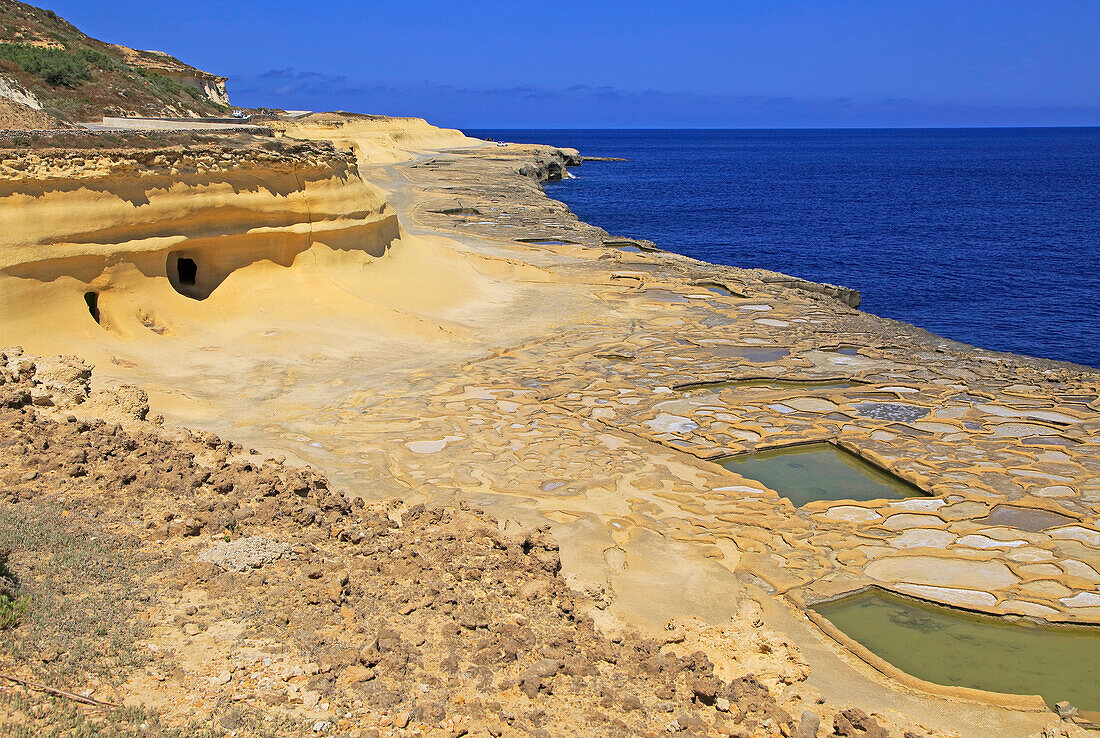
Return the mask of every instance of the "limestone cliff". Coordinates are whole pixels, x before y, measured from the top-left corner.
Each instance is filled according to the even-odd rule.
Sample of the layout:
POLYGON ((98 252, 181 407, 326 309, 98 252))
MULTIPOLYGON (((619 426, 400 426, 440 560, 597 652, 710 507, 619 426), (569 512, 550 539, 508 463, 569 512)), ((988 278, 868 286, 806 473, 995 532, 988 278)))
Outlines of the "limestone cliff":
POLYGON ((357 152, 362 160, 375 164, 393 163, 407 161, 430 150, 460 147, 483 144, 480 140, 468 137, 459 130, 437 127, 420 118, 409 118, 343 113, 321 113, 310 115, 291 124, 275 125, 286 130, 287 136, 329 141, 357 152))
POLYGON ((320 345, 343 357, 352 342, 409 344, 418 340, 460 346, 474 339, 468 324, 481 319, 482 306, 509 304, 516 279, 528 284, 546 279, 539 268, 469 253, 446 238, 405 234, 381 190, 361 178, 355 155, 329 143, 291 139, 180 134, 176 139, 159 135, 137 136, 129 149, 97 149, 98 136, 66 136, 81 147, 0 150, 0 330, 0 340, 8 344, 46 346, 54 353, 72 352, 77 345, 89 360, 124 367, 156 358, 166 366, 193 364, 214 345, 232 346, 249 354, 280 357, 320 345), (157 140, 185 142, 156 147, 157 140))
POLYGON ((237 149, 227 145, 141 150, 52 150, 33 152, 13 150, 0 154, 0 219, 6 226, 0 234, 0 276, 14 279, 0 294, 4 312, 27 312, 26 296, 68 295, 69 306, 60 315, 78 312, 121 330, 126 322, 141 321, 141 315, 112 314, 104 308, 99 297, 127 279, 157 280, 189 298, 203 300, 232 273, 262 260, 286 267, 315 243, 380 257, 398 233, 397 220, 377 190, 361 181, 353 160, 327 146, 307 143, 269 143, 237 149), (49 290, 30 290, 32 284, 49 290))
POLYGON ((227 88, 227 78, 209 73, 186 64, 166 53, 158 51, 139 51, 120 45, 114 45, 123 55, 127 64, 135 68, 162 75, 179 84, 197 91, 214 103, 226 106, 230 105, 227 88))

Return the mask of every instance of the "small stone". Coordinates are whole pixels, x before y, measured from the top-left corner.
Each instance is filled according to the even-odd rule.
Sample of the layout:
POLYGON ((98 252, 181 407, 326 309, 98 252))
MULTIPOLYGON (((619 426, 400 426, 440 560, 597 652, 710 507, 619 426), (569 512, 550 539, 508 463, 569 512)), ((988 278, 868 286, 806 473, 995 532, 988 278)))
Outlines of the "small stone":
POLYGON ((227 670, 225 670, 210 679, 210 682, 215 685, 223 685, 228 684, 231 679, 231 673, 227 670))
POLYGON ((394 718, 394 726, 403 729, 408 725, 410 720, 410 716, 408 712, 402 712, 397 714, 394 718))
POLYGON ((303 692, 302 697, 303 706, 307 709, 312 709, 316 707, 320 701, 321 696, 319 692, 314 690, 303 692))
POLYGON ((519 686, 521 691, 530 699, 534 699, 537 695, 542 685, 542 679, 535 674, 527 673, 521 678, 519 686))
POLYGON ((717 697, 715 700, 714 705, 717 710, 721 712, 728 712, 731 706, 729 700, 723 697, 717 697))
POLYGON ((561 663, 554 659, 545 658, 536 662, 530 667, 530 671, 543 679, 550 678, 556 675, 561 668, 561 663))
POLYGON ((346 667, 344 674, 344 679, 348 684, 352 684, 361 682, 368 681, 374 677, 374 671, 366 667, 356 664, 346 667))
POLYGON ((882 727, 871 717, 861 710, 853 707, 839 712, 834 716, 834 734, 843 738, 889 738, 889 732, 882 727))
POLYGON ((690 687, 696 699, 705 704, 709 705, 713 704, 717 695, 717 692, 721 685, 718 679, 712 675, 708 675, 690 680, 690 687))
POLYGON ((1067 721, 1072 721, 1079 714, 1079 710, 1068 701, 1062 701, 1055 704, 1055 709, 1060 718, 1067 721))
POLYGON ((689 731, 699 733, 705 733, 709 726, 698 716, 692 713, 685 712, 678 715, 675 721, 681 731, 689 731))
POLYGON ((796 734, 796 738, 816 738, 820 725, 820 716, 808 710, 803 712, 796 734))

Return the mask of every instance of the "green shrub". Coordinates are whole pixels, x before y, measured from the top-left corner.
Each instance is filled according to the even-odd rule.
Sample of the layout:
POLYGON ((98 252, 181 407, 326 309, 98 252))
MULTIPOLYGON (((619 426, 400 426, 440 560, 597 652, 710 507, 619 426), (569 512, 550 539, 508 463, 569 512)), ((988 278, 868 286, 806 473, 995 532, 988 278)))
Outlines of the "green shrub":
POLYGON ((26 597, 11 597, 5 594, 0 594, 0 631, 13 627, 18 624, 22 617, 26 612, 28 608, 28 601, 26 597))
POLYGON ((134 71, 153 85, 160 92, 176 98, 192 88, 182 84, 162 74, 141 68, 134 68, 134 71))
POLYGON ((0 44, 0 59, 6 59, 16 64, 26 72, 42 78, 48 85, 74 88, 91 79, 91 72, 87 62, 80 55, 63 49, 39 47, 22 44, 0 44))
POLYGON ((117 60, 103 52, 94 49, 86 48, 82 48, 75 53, 82 61, 98 69, 105 70, 121 69, 123 65, 117 60))
POLYGON ((26 597, 22 597, 15 594, 18 588, 18 580, 8 567, 8 557, 10 553, 9 548, 0 549, 0 631, 13 627, 20 621, 28 606, 26 597))

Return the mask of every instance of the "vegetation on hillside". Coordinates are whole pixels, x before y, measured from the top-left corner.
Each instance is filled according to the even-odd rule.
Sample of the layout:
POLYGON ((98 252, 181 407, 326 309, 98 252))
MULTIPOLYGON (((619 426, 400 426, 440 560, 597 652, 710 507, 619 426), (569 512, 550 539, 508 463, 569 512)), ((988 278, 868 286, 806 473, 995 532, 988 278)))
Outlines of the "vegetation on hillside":
POLYGON ((8 561, 9 551, 5 549, 0 549, 0 631, 16 626, 28 609, 28 601, 26 597, 18 594, 18 581, 8 567, 8 561))
POLYGON ((174 58, 149 52, 130 52, 89 37, 53 13, 13 0, 0 0, 0 74, 10 77, 33 93, 50 113, 71 121, 92 120, 109 114, 178 115, 187 113, 215 114, 226 109, 207 98, 199 91, 142 64, 188 67, 174 58))
POLYGON ((21 44, 0 43, 0 59, 8 60, 27 73, 40 77, 49 85, 75 88, 84 82, 92 80, 92 66, 102 69, 116 68, 116 62, 101 52, 86 48, 73 52, 62 49, 21 44))

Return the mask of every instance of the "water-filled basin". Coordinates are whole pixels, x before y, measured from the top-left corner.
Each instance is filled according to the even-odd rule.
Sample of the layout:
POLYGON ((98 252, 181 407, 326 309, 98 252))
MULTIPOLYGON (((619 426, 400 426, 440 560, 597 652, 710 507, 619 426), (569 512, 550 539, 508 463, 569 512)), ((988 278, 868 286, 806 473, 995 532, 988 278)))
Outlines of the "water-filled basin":
POLYGON ((790 500, 796 507, 818 500, 833 501, 850 500, 861 501, 921 496, 927 494, 917 487, 845 450, 830 443, 813 443, 730 457, 718 461, 724 467, 744 477, 756 480, 790 500))
POLYGON ((874 588, 849 597, 817 605, 812 608, 851 638, 900 670, 929 682, 1014 694, 1040 694, 1049 705, 1066 699, 1082 711, 1100 713, 1100 627, 1039 625, 1025 621, 1011 622, 1001 617, 980 615, 898 595, 874 588))
POLYGON ((718 295, 723 296, 742 298, 746 298, 747 296, 740 292, 734 291, 721 284, 706 282, 697 283, 697 286, 702 287, 708 291, 718 295))

